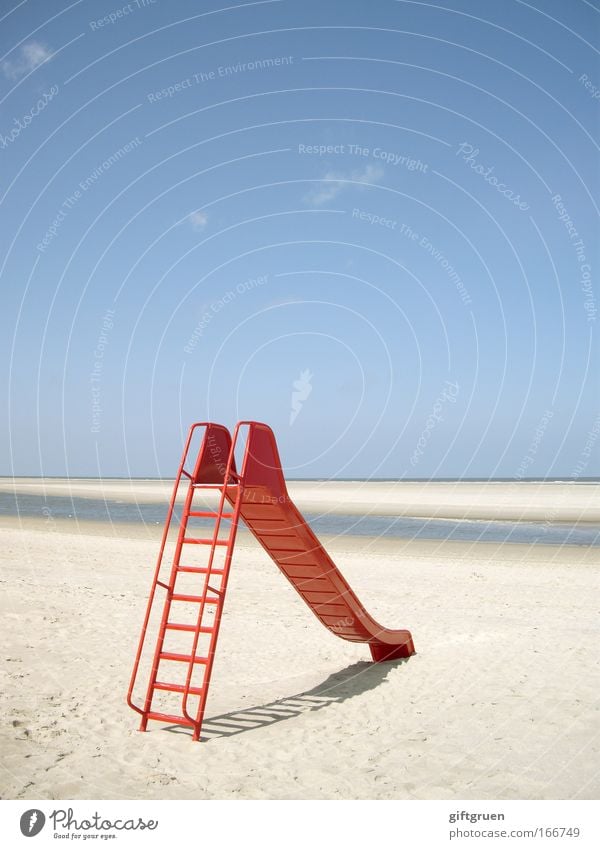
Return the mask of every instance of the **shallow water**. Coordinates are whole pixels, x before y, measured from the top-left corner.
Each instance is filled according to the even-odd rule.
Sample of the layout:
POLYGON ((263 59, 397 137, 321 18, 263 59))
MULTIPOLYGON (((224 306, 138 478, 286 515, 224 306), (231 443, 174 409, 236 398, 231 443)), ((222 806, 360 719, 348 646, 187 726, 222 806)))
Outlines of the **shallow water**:
MULTIPOLYGON (((559 545, 600 546, 600 526, 588 523, 583 524, 485 521, 378 516, 357 517, 353 515, 328 514, 324 515, 306 514, 305 517, 317 535, 352 536, 431 540, 480 541, 503 543, 541 543, 559 545)), ((135 503, 94 499, 0 493, 0 516, 16 516, 116 523, 138 523, 163 526, 168 505, 162 503, 135 503)), ((211 520, 195 520, 197 527, 211 527, 211 520)))

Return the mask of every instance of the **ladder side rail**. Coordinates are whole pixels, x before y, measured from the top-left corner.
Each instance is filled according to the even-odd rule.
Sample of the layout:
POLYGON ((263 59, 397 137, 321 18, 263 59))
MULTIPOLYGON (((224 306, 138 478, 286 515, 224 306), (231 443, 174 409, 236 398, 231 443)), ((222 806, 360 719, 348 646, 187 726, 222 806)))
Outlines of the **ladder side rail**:
MULTIPOLYGON (((171 604, 171 598, 174 587, 189 515, 190 508, 194 492, 192 476, 186 473, 190 481, 186 495, 180 522, 167 590, 167 594, 164 600, 163 609, 147 690, 143 711, 142 730, 144 730, 147 722, 147 715, 150 711, 162 651, 171 604)), ((181 470, 183 474, 183 467, 191 439, 193 430, 198 425, 192 425, 184 457, 181 464, 181 470)), ((207 432, 206 429, 199 451, 203 450, 207 432)), ((170 523, 173 510, 171 508, 168 518, 170 523)), ((164 534, 163 547, 166 542, 166 534, 164 534)))
POLYGON ((208 696, 208 692, 220 626, 222 613, 241 509, 243 490, 243 466, 240 474, 233 474, 232 469, 235 458, 235 448, 238 431, 237 427, 232 441, 224 477, 223 488, 220 496, 207 573, 205 579, 198 620, 194 636, 193 647, 182 702, 182 714, 194 724, 193 740, 198 741, 200 737, 201 727, 208 696), (196 650, 203 619, 212 567, 220 523, 227 499, 227 488, 232 477, 237 481, 237 488, 226 552, 218 597, 207 656, 207 661, 204 671, 202 692, 200 696, 195 720, 188 712, 188 700, 194 664, 193 660, 196 650))
POLYGON ((164 553, 182 475, 189 477, 184 468, 194 432, 198 427, 206 427, 205 423, 194 423, 190 427, 175 480, 163 531, 162 537, 149 597, 147 604, 141 632, 127 695, 127 702, 130 707, 141 715, 145 711, 133 702, 133 694, 147 632, 148 625, 154 602, 156 588, 159 583, 159 577, 164 553))
MULTIPOLYGON (((196 718, 190 717, 187 709, 187 705, 191 680, 191 675, 189 669, 183 699, 183 716, 191 719, 194 725, 193 741, 198 741, 207 700, 210 681, 223 610, 229 575, 234 549, 241 507, 242 487, 240 486, 233 513, 231 528, 221 579, 221 587, 218 593, 219 599, 215 607, 215 616, 212 627, 207 655, 207 662, 204 668, 204 680, 203 689, 198 706, 196 718)), ((199 636, 202 619, 202 615, 199 619, 195 636, 199 636)), ((204 609, 205 590, 202 607, 204 609)), ((197 637, 194 642, 197 646, 197 637)))

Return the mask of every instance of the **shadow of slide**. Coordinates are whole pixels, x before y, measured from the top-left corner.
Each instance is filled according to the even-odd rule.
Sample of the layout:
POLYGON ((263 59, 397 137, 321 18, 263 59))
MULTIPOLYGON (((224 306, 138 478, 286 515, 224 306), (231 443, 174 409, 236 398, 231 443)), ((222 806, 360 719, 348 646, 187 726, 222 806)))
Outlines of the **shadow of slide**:
MULTIPOLYGON (((304 713, 323 709, 334 703, 340 703, 375 688, 385 681, 389 671, 407 662, 407 658, 391 662, 377 663, 363 661, 355 663, 329 676, 322 682, 312 689, 265 704, 206 718, 203 723, 201 740, 207 742, 214 739, 233 736, 294 718, 304 713)), ((179 733, 192 733, 189 729, 179 726, 168 729, 179 733)))

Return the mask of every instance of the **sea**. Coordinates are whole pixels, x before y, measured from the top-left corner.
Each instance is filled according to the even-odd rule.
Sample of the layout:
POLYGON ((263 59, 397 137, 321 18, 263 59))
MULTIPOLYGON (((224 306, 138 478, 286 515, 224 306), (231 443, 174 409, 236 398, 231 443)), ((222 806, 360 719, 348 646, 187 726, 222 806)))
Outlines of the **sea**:
MULTIPOLYGON (((304 517, 317 535, 338 537, 353 536, 406 540, 417 539, 421 540, 537 544, 588 546, 600 546, 600 525, 594 523, 524 522, 442 519, 372 515, 364 516, 333 514, 324 515, 307 513, 304 517)), ((58 519, 76 522, 99 522, 107 524, 135 523, 150 526, 163 526, 168 506, 164 502, 134 503, 126 501, 57 496, 46 496, 0 492, 0 516, 58 519)), ((211 520, 196 519, 196 528, 212 527, 211 520)))

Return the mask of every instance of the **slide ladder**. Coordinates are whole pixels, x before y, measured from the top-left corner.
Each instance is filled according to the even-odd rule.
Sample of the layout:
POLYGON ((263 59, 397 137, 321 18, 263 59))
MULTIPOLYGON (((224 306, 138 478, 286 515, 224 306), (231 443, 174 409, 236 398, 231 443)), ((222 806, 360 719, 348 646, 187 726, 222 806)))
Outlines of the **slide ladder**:
POLYGON ((190 430, 172 494, 128 694, 128 704, 142 716, 140 730, 145 731, 149 719, 192 727, 194 741, 199 739, 215 652, 238 523, 242 489, 235 467, 230 435, 226 428, 210 423, 196 423, 190 430), (159 600, 157 592, 165 590, 144 704, 141 708, 133 702, 133 694, 151 617, 159 600), (181 481, 187 479, 188 485, 182 510, 168 581, 162 580, 163 559, 176 508, 176 501, 181 481), (194 471, 189 473, 185 468, 194 432, 199 428, 205 429, 194 471), (214 509, 197 509, 194 496, 218 493, 218 507, 214 509), (190 530, 190 519, 197 518, 211 522, 210 530, 190 530), (159 695, 163 703, 176 702, 176 710, 154 704, 159 695), (200 565, 190 551, 206 553, 200 565), (168 644, 177 638, 176 650, 168 644))
POLYGON ((337 636, 348 641, 368 643, 374 662, 406 658, 415 652, 410 631, 385 629, 369 615, 294 504, 287 491, 274 434, 266 424, 250 421, 237 423, 233 437, 223 425, 201 422, 191 426, 174 486, 127 698, 129 705, 142 716, 139 730, 145 730, 150 719, 193 727, 193 739, 199 741, 238 523, 242 520, 322 624, 337 636), (159 589, 165 592, 143 708, 133 702, 133 694, 159 589), (188 483, 168 580, 161 579, 164 554, 175 511, 179 485, 186 478, 188 483), (185 468, 194 434, 200 427, 204 431, 193 472, 185 468), (192 536, 188 525, 191 517, 213 521, 212 533, 192 536), (218 494, 217 509, 194 509, 195 494, 218 494), (190 565, 188 552, 195 547, 207 550, 207 565, 190 565), (177 697, 179 706, 177 713, 156 705, 156 698, 177 697), (246 439, 239 475, 236 470, 235 449, 245 433, 246 439), (187 640, 185 648, 174 650, 166 643, 174 636, 187 640), (172 607, 181 608, 182 603, 188 612, 186 622, 176 618, 172 607), (230 522, 227 534, 220 536, 222 521, 230 522), (192 580, 193 589, 182 589, 182 580, 192 580), (176 681, 172 670, 181 670, 176 681))

